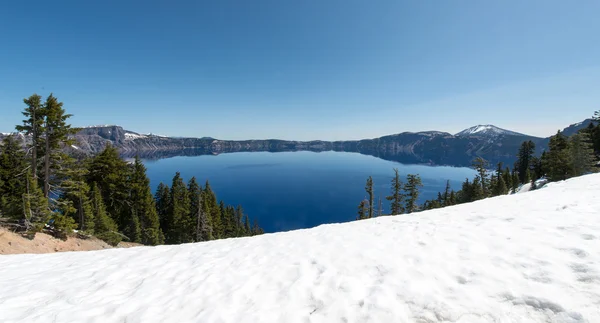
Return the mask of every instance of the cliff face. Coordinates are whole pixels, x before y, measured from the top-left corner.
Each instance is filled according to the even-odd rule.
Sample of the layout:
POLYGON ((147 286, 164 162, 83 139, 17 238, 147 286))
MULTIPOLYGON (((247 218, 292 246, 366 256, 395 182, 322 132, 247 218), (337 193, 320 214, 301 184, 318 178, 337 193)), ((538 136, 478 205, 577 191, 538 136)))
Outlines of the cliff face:
MULTIPOLYGON (((529 136, 503 130, 491 133, 487 132, 460 133, 456 135, 436 131, 412 133, 407 132, 378 138, 355 141, 311 141, 305 142, 270 139, 266 140, 245 140, 241 141, 221 140, 210 138, 183 138, 141 134, 126 130, 119 126, 97 126, 80 129, 74 137, 78 143, 68 149, 77 154, 96 154, 108 144, 117 147, 124 156, 131 157, 137 155, 143 158, 156 159, 177 156, 188 156, 237 152, 259 152, 312 151, 316 152, 327 151, 353 152, 404 163, 416 163, 436 165, 469 166, 475 157, 481 157, 493 164, 498 162, 513 163, 517 152, 523 141, 532 140, 540 152, 547 147, 548 139, 529 136)), ((589 120, 565 128, 565 134, 571 134, 588 125, 589 120)), ((18 133, 18 138, 23 143, 27 142, 27 137, 18 133)), ((0 134, 1 139, 8 134, 0 134)))

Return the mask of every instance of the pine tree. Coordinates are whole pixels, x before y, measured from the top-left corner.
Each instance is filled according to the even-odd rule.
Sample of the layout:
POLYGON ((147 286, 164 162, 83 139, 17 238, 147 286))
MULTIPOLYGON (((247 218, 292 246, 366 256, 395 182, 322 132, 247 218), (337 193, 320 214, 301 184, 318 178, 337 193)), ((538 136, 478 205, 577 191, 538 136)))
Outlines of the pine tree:
POLYGON ((528 182, 528 179, 526 177, 526 172, 531 166, 532 159, 534 155, 535 151, 535 144, 530 139, 529 141, 523 142, 519 150, 518 154, 518 158, 516 164, 516 166, 519 178, 519 183, 523 184, 528 182))
MULTIPOLYGON (((208 179, 205 184, 204 191, 204 201, 208 215, 209 222, 211 226, 213 231, 213 235, 215 239, 221 239, 223 230, 220 219, 221 219, 220 210, 217 203, 217 199, 215 194, 212 190, 208 179)), ((246 231, 244 235, 248 232, 246 231)))
POLYGON ((374 201, 373 200, 373 181, 371 176, 369 176, 366 183, 365 190, 368 196, 368 218, 372 218, 373 216, 374 201))
POLYGON ((516 193, 519 187, 520 181, 519 175, 518 175, 517 171, 513 169, 512 174, 512 180, 511 178, 512 186, 512 192, 515 193, 516 193))
POLYGON ((481 191, 484 197, 489 195, 489 181, 488 177, 487 168, 490 165, 487 161, 480 157, 477 157, 474 161, 472 167, 477 171, 478 175, 479 181, 478 181, 481 186, 481 191))
POLYGON ((369 218, 368 217, 368 206, 367 208, 368 201, 364 200, 362 200, 359 205, 358 208, 358 215, 357 220, 361 220, 369 218))
POLYGON ((549 150, 546 155, 546 159, 542 161, 544 168, 548 171, 548 176, 551 181, 557 181, 566 179, 571 176, 572 172, 571 163, 571 158, 569 154, 569 145, 566 137, 558 130, 557 135, 550 137, 549 150))
POLYGON ((418 211, 418 206, 417 202, 419 195, 419 187, 423 186, 420 176, 417 174, 408 174, 407 176, 406 183, 403 188, 405 193, 406 199, 405 208, 408 213, 412 213, 418 211))
POLYGON ((508 194, 508 190, 512 188, 513 184, 512 183, 512 176, 509 168, 507 167, 506 167, 503 173, 503 178, 507 188, 507 192, 508 194))
POLYGON ((90 186, 97 184, 103 196, 103 201, 106 207, 106 211, 110 217, 114 220, 120 230, 126 231, 131 223, 131 215, 132 209, 128 202, 130 199, 130 190, 128 177, 130 173, 130 169, 125 161, 120 158, 118 151, 114 147, 107 145, 103 151, 90 160, 88 167, 88 174, 86 175, 87 181, 90 186))
POLYGON ((121 236, 118 232, 117 226, 113 219, 107 214, 103 198, 97 183, 94 183, 91 189, 89 198, 91 202, 92 213, 94 214, 94 235, 112 245, 115 246, 121 241, 121 236))
POLYGON ((190 228, 192 232, 193 241, 204 241, 201 238, 201 220, 200 213, 202 210, 202 205, 201 203, 202 199, 201 195, 202 193, 202 189, 194 176, 188 182, 187 188, 190 200, 190 208, 188 217, 190 218, 190 224, 194 224, 190 228))
POLYGON ((32 155, 31 160, 31 166, 32 176, 36 181, 38 178, 37 174, 38 166, 38 153, 42 148, 42 141, 41 136, 44 131, 44 113, 41 100, 41 95, 34 94, 22 101, 27 105, 27 106, 22 113, 27 119, 23 120, 23 125, 17 125, 16 130, 25 134, 31 137, 31 143, 29 147, 32 155))
POLYGON ((452 204, 449 204, 450 193, 451 191, 450 181, 448 179, 447 181, 443 196, 442 197, 442 206, 447 206, 452 204))
POLYGON ((79 226, 79 230, 92 233, 94 230, 94 215, 90 203, 89 196, 90 188, 86 181, 87 170, 82 163, 78 163, 72 158, 64 155, 61 161, 62 167, 57 170, 57 174, 60 179, 59 189, 63 192, 61 199, 64 201, 59 206, 62 210, 63 214, 72 214, 79 226))
POLYGON ((592 141, 588 132, 580 132, 569 137, 569 152, 571 157, 572 173, 573 176, 580 176, 592 171, 596 158, 594 153, 592 141))
POLYGON ((170 229, 168 221, 168 214, 170 207, 170 190, 169 186, 161 182, 158 186, 157 190, 155 194, 155 203, 159 219, 160 227, 163 234, 170 229))
POLYGON ((28 168, 25 158, 25 154, 13 136, 8 136, 3 139, 3 144, 0 148, 0 213, 6 216, 16 219, 22 219, 26 218, 23 208, 23 196, 27 190, 27 186, 26 175, 28 168))
POLYGON ((189 227, 188 218, 190 203, 187 188, 183 181, 179 172, 177 172, 172 181, 170 197, 171 202, 168 214, 168 222, 170 222, 170 230, 165 233, 165 242, 169 244, 178 244, 185 243, 186 231, 189 227))
POLYGON ((457 204, 457 200, 455 191, 453 189, 450 193, 449 197, 449 201, 446 206, 456 205, 457 204))
POLYGON ((50 180, 52 175, 54 162, 60 160, 61 152, 57 150, 63 145, 72 143, 68 136, 75 133, 70 124, 65 121, 73 115, 67 114, 62 107, 63 103, 58 101, 51 93, 43 105, 44 121, 43 132, 44 146, 44 196, 48 198, 50 191, 50 180))
POLYGON ((472 183, 471 190, 472 201, 476 201, 485 198, 486 196, 485 192, 483 190, 483 184, 481 184, 481 177, 477 176, 478 177, 475 177, 472 183))
POLYGON ((404 186, 400 179, 398 169, 394 168, 395 176, 391 182, 391 195, 386 197, 387 201, 391 201, 390 209, 391 207, 391 215, 395 215, 402 214, 405 212, 403 205, 404 200, 404 196, 402 192, 404 186))
POLYGON ((472 192, 473 191, 471 182, 467 177, 466 179, 462 184, 461 190, 459 191, 458 202, 459 204, 471 202, 473 201, 472 192))
POLYGON ((150 181, 146 174, 146 168, 136 155, 133 167, 133 171, 130 179, 131 195, 131 202, 133 205, 132 220, 131 224, 132 230, 137 231, 136 222, 139 222, 140 239, 142 244, 149 245, 156 245, 164 243, 164 237, 160 228, 160 222, 156 206, 152 194, 150 186, 150 181))
POLYGON ((31 171, 27 169, 26 178, 26 190, 23 196, 23 212, 25 219, 26 226, 30 229, 37 231, 43 228, 43 225, 47 223, 51 213, 48 206, 48 201, 43 194, 38 185, 36 180, 32 179, 31 171))

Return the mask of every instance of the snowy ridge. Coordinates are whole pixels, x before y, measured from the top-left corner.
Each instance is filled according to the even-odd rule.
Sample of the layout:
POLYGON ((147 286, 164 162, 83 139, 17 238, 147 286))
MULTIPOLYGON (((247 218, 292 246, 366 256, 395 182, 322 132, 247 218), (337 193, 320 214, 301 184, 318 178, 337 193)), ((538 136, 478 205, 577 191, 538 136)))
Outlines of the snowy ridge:
POLYGON ((464 130, 456 134, 456 136, 487 136, 496 137, 502 135, 507 135, 526 136, 523 134, 512 131, 500 128, 493 125, 477 125, 464 130))
POLYGON ((600 207, 600 173, 556 183, 529 193, 506 196, 415 214, 320 226, 316 228, 260 236, 182 245, 40 255, 0 256, 0 322, 6 322, 363 322, 444 322, 467 323, 496 322, 532 322, 595 323, 600 317, 600 218, 597 211, 600 207))

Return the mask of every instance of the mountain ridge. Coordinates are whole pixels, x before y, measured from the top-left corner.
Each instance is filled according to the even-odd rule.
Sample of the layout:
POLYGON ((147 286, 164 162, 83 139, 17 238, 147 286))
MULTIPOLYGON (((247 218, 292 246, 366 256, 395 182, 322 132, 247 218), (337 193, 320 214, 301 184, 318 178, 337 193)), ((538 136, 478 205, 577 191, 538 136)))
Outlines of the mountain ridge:
MULTIPOLYGON (((531 136, 489 125, 479 125, 468 128, 454 135, 446 132, 436 131, 404 132, 371 139, 340 141, 325 141, 321 140, 301 141, 274 139, 232 140, 222 140, 209 137, 194 138, 190 137, 171 137, 152 134, 143 134, 115 125, 100 126, 78 127, 79 132, 74 137, 78 143, 67 149, 76 154, 88 155, 98 153, 108 144, 116 146, 126 158, 138 155, 143 158, 155 159, 178 156, 189 156, 238 152, 249 152, 264 151, 268 152, 307 151, 319 152, 326 151, 354 152, 403 163, 460 166, 470 166, 474 157, 481 157, 493 164, 499 162, 510 163, 514 162, 517 151, 523 141, 531 140, 537 145, 537 154, 544 150, 550 139, 531 136)), ((563 130, 571 134, 586 126, 592 119, 587 119, 579 123, 573 124, 563 130)), ((20 136, 21 140, 28 140, 24 136, 20 136)), ((5 135, 0 134, 0 140, 5 135)))

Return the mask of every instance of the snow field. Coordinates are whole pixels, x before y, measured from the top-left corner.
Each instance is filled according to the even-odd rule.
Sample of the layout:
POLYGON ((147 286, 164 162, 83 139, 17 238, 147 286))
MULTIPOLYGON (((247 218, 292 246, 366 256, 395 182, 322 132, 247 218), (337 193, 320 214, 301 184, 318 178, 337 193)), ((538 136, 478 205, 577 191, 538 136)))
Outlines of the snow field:
POLYGON ((348 322, 593 322, 600 322, 600 175, 589 175, 564 182, 548 184, 544 189, 409 215, 393 216, 254 237, 223 240, 194 244, 39 255, 0 256, 0 322, 348 322))

